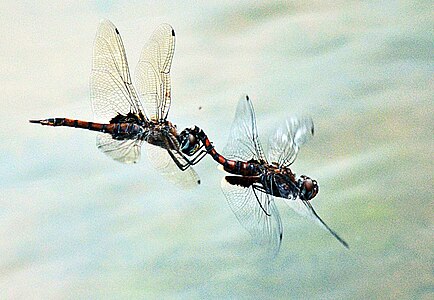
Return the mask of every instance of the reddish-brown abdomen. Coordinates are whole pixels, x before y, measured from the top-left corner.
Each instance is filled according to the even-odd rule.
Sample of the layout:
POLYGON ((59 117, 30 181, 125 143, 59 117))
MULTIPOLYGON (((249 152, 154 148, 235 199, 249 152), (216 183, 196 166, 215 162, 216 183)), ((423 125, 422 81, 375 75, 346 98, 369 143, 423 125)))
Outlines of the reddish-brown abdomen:
POLYGON ((231 170, 235 169, 236 165, 236 162, 232 160, 227 160, 226 164, 228 165, 226 167, 229 169, 233 169, 231 170))

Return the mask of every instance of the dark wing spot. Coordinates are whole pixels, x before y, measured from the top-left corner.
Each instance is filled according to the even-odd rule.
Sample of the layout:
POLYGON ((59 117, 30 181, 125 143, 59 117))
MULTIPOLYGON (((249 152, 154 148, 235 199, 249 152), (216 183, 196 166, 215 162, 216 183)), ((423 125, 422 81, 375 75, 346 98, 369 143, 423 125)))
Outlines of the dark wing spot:
POLYGON ((250 96, 246 95, 246 100, 249 101, 249 97, 250 96))
POLYGON ((201 181, 199 180, 198 179, 197 184, 201 184, 201 181))
POLYGON ((175 36, 175 32, 173 28, 172 29, 172 36, 175 36))
POLYGON ((118 35, 119 33, 119 32, 117 28, 115 28, 115 31, 118 35))

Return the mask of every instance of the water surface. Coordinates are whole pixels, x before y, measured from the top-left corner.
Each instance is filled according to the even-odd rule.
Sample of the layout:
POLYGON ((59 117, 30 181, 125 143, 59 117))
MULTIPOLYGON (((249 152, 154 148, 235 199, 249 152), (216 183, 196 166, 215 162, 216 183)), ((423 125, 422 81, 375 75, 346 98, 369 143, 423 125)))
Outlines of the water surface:
POLYGON ((358 298, 433 298, 432 256, 433 143, 432 28, 431 3, 427 1, 383 1, 379 2, 339 1, 293 1, 287 4, 276 1, 260 5, 247 1, 226 1, 199 5, 181 4, 169 1, 129 5, 122 2, 87 4, 2 4, 3 39, 1 60, 2 92, 0 163, 0 298, 302 298, 317 299, 358 298), (27 123, 28 119, 50 117, 92 118, 88 87, 93 41, 99 19, 110 18, 120 29, 133 73, 143 45, 155 27, 164 21, 172 24, 178 36, 172 71, 173 104, 168 117, 181 128, 197 124, 207 132, 219 150, 224 147, 238 99, 244 92, 250 95, 255 105, 260 134, 265 142, 277 121, 294 114, 308 114, 314 119, 316 136, 301 152, 293 167, 296 174, 306 174, 318 180, 321 190, 313 203, 324 220, 348 241, 351 248, 348 252, 331 236, 278 201, 284 228, 284 239, 279 256, 274 260, 267 259, 235 219, 219 187, 222 174, 208 157, 196 169, 202 179, 202 185, 189 192, 172 186, 154 171, 145 159, 137 165, 125 166, 110 160, 95 148, 95 133, 67 128, 46 128, 27 123))

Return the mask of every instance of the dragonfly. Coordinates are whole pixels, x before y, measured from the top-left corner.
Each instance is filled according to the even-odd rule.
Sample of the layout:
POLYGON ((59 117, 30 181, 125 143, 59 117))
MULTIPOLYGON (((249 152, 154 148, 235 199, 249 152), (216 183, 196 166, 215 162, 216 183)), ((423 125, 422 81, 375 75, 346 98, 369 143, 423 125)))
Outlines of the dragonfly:
POLYGON ((99 132, 96 139, 97 148, 114 160, 124 163, 137 163, 140 159, 142 146, 146 147, 146 152, 153 166, 165 177, 179 186, 186 188, 193 187, 200 183, 199 177, 191 166, 190 160, 180 151, 177 128, 167 118, 171 104, 171 83, 170 72, 175 46, 175 30, 168 24, 161 24, 153 33, 143 49, 137 66, 135 82, 137 89, 133 86, 123 43, 119 32, 113 23, 105 19, 99 25, 95 39, 90 83, 92 108, 96 119, 102 120, 102 123, 65 118, 53 118, 38 120, 30 120, 30 122, 50 126, 65 126, 85 129, 99 132))
POLYGON ((281 199, 296 212, 314 221, 336 238, 344 247, 349 248, 348 244, 319 217, 310 201, 319 193, 319 187, 317 181, 305 175, 297 178, 290 168, 296 158, 301 146, 311 139, 314 134, 314 127, 312 119, 308 117, 290 118, 277 128, 274 134, 270 136, 268 146, 268 155, 266 156, 259 139, 253 105, 248 95, 241 97, 237 107, 228 142, 221 155, 218 153, 203 130, 196 126, 182 130, 180 135, 182 151, 189 156, 198 155, 203 152, 208 154, 228 172, 232 174, 224 177, 221 182, 221 187, 230 207, 240 223, 251 235, 258 244, 265 246, 268 252, 277 255, 280 248, 283 236, 283 228, 279 212, 274 201, 275 197, 281 199))

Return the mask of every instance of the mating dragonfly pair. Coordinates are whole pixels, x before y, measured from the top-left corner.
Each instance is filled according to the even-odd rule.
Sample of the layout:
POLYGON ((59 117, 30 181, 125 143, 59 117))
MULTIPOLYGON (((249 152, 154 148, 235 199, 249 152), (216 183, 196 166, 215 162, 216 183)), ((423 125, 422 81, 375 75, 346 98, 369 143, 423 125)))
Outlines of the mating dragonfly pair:
POLYGON ((115 160, 125 163, 136 163, 140 158, 142 145, 146 147, 146 152, 153 166, 167 179, 184 188, 193 187, 200 183, 199 177, 191 166, 196 164, 208 154, 228 172, 234 175, 224 177, 221 184, 224 193, 232 210, 240 222, 258 243, 263 244, 274 254, 278 254, 283 234, 283 229, 278 210, 274 202, 275 197, 281 198, 297 212, 314 220, 333 235, 348 249, 348 244, 326 225, 313 208, 310 201, 318 192, 317 182, 304 175, 297 179, 289 167, 294 162, 300 147, 313 136, 313 124, 310 118, 289 119, 270 137, 268 161, 259 141, 254 110, 250 99, 246 96, 240 99, 228 143, 221 156, 215 149, 205 133, 198 127, 187 128, 178 134, 176 126, 167 120, 171 102, 171 92, 170 71, 175 45, 175 32, 169 24, 162 24, 155 31, 141 53, 136 72, 136 90, 132 83, 124 47, 118 30, 109 20, 103 20, 99 26, 94 46, 93 63, 91 77, 91 100, 95 116, 109 123, 90 122, 65 118, 53 118, 29 121, 40 125, 74 127, 100 132, 97 137, 97 148, 115 160))

